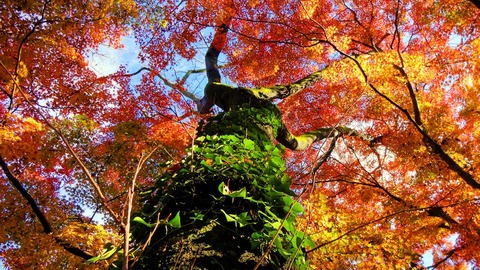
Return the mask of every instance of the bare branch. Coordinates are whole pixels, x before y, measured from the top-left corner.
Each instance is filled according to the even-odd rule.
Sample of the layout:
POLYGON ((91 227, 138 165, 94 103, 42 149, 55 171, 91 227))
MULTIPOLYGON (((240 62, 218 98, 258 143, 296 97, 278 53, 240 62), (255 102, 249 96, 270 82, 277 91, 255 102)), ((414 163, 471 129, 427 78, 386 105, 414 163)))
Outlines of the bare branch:
POLYGON ((407 74, 404 68, 403 67, 403 59, 401 56, 400 52, 398 52, 399 56, 402 61, 402 66, 400 66, 393 64, 394 68, 398 70, 403 78, 406 80, 405 85, 407 87, 410 97, 412 104, 414 114, 414 118, 416 123, 421 126, 422 124, 420 113, 420 111, 416 97, 415 92, 407 74))
POLYGON ((447 214, 443 208, 444 207, 435 206, 437 207, 432 207, 426 211, 429 216, 438 217, 442 219, 450 224, 458 224, 458 222, 451 217, 448 213, 447 214))
POLYGON ((405 115, 409 122, 411 122, 417 130, 422 136, 426 144, 433 149, 436 154, 446 163, 449 168, 453 171, 468 184, 472 187, 476 189, 480 189, 480 183, 475 180, 473 176, 466 171, 451 157, 446 153, 443 149, 428 133, 423 127, 419 125, 412 115, 404 108, 398 104, 390 98, 378 90, 374 85, 370 83, 367 75, 365 71, 359 62, 354 58, 348 55, 339 49, 333 44, 330 44, 337 52, 344 56, 348 59, 352 60, 361 72, 366 84, 377 94, 393 106, 399 110, 405 115))
MULTIPOLYGON (((298 47, 307 48, 315 46, 326 41, 322 40, 315 37, 319 34, 314 32, 308 33, 304 33, 285 22, 272 21, 268 20, 253 20, 236 16, 231 18, 240 21, 245 21, 255 23, 260 23, 267 24, 280 25, 289 29, 298 34, 291 37, 287 40, 275 39, 271 39, 259 38, 237 30, 229 27, 229 32, 237 34, 237 35, 257 42, 261 44, 272 44, 270 43, 280 44, 293 45, 298 47), (304 44, 297 42, 302 39, 306 40, 308 43, 304 44)), ((193 21, 189 21, 179 18, 178 19, 179 21, 190 24, 195 25, 206 27, 220 27, 218 26, 213 26, 209 24, 201 23, 193 21)))
POLYGON ((311 173, 315 179, 316 171, 328 160, 332 153, 335 147, 339 136, 334 136, 331 142, 329 147, 326 152, 325 152, 317 163, 311 171, 311 173))
POLYGON ((130 224, 131 214, 133 206, 133 200, 135 192, 136 181, 141 170, 145 163, 158 148, 159 147, 155 147, 152 151, 145 155, 142 153, 137 165, 131 185, 128 189, 126 201, 125 206, 127 211, 126 216, 125 226, 124 233, 124 257, 122 265, 122 270, 129 270, 129 247, 130 243, 129 239, 130 235, 130 224))
POLYGON ((165 84, 166 85, 173 89, 177 91, 184 96, 190 99, 198 105, 200 102, 200 98, 199 98, 192 93, 187 90, 182 86, 179 84, 173 83, 161 75, 157 73, 156 76, 162 80, 165 84))
POLYGON ((151 231, 147 239, 143 245, 142 246, 139 254, 136 254, 135 258, 133 260, 131 265, 132 269, 133 267, 137 261, 141 258, 142 254, 146 249, 150 243, 153 236, 158 228, 158 226, 165 223, 170 217, 170 215, 164 220, 160 220, 160 213, 157 213, 157 219, 154 227, 151 231))
POLYGON ((47 220, 46 216, 42 212, 33 198, 26 190, 22 185, 18 179, 12 174, 2 156, 0 154, 0 166, 2 167, 3 171, 7 178, 10 182, 20 193, 27 201, 32 210, 39 220, 42 225, 43 229, 46 234, 49 234, 53 232, 51 226, 47 220))
POLYGON ((376 93, 395 107, 401 111, 414 126, 417 130, 422 136, 427 146, 431 147, 436 154, 446 163, 449 168, 453 171, 469 185, 476 189, 480 189, 480 183, 475 180, 473 176, 466 171, 449 155, 445 152, 439 143, 438 143, 419 125, 417 123, 412 117, 409 112, 391 99, 382 93, 371 84, 369 84, 370 88, 376 93))

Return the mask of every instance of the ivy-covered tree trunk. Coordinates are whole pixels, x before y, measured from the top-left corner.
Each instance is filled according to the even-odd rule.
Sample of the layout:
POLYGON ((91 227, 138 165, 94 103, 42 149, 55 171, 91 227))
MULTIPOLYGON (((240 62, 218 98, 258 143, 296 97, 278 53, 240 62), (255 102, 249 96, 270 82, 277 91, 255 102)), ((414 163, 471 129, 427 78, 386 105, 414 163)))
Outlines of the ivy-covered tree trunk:
MULTIPOLYGON (((268 125, 280 125, 278 112, 273 105, 262 108, 247 108, 239 107, 209 119, 206 124, 201 126, 191 155, 184 159, 180 170, 168 174, 158 180, 156 186, 145 195, 146 207, 140 217, 149 223, 154 224, 158 216, 163 220, 170 216, 168 226, 160 225, 157 229, 135 267, 150 269, 190 268, 209 269, 253 269, 260 260, 260 269, 277 269, 288 262, 298 266, 305 265, 305 260, 302 245, 311 243, 303 233, 295 230, 294 219, 303 209, 292 198, 293 194, 290 190, 290 178, 286 175, 282 153, 283 147, 274 145, 262 127, 268 125), (269 253, 269 243, 273 244, 269 253)), ((139 224, 135 232, 135 238, 143 243, 148 239, 152 228, 139 224)))
POLYGON ((360 135, 347 127, 323 128, 298 136, 292 135, 282 122, 280 111, 271 101, 276 98, 284 98, 299 92, 321 78, 321 72, 317 72, 290 85, 265 88, 238 88, 222 84, 217 65, 217 59, 226 38, 228 23, 219 28, 206 55, 207 74, 209 81, 205 89, 205 95, 198 103, 199 113, 207 113, 214 104, 221 108, 224 112, 210 118, 204 123, 200 123, 195 143, 188 156, 183 159, 178 170, 169 172, 161 177, 154 186, 143 194, 144 208, 134 219, 133 239, 137 246, 136 257, 133 261, 133 268, 156 269, 277 269, 289 266, 301 269, 308 267, 304 250, 308 247, 313 248, 314 244, 304 233, 295 229, 295 218, 303 211, 290 189, 291 181, 287 175, 282 156, 284 147, 296 150, 307 149, 314 141, 344 135, 360 135), (282 144, 274 145, 275 139, 282 144))

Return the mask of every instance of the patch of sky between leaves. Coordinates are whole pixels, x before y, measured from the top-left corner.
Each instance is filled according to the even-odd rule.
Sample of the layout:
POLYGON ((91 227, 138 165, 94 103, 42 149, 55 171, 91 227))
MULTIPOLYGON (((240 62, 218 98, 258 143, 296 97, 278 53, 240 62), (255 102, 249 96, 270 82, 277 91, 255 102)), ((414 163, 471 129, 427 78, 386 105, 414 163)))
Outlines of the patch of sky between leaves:
POLYGON ((138 56, 140 52, 140 49, 134 38, 133 34, 123 37, 121 41, 123 48, 114 49, 106 44, 101 44, 97 50, 91 50, 87 57, 89 68, 96 73, 97 76, 108 76, 118 71, 121 66, 125 66, 128 72, 134 72, 142 67, 141 63, 138 56))

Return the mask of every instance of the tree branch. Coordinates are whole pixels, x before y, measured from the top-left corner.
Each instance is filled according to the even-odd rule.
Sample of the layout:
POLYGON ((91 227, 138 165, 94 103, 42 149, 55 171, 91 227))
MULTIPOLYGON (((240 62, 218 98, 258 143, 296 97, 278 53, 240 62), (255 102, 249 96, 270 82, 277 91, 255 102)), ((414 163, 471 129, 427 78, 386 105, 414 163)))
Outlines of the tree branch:
POLYGON ((185 89, 181 84, 183 84, 189 76, 190 74, 194 73, 198 73, 205 72, 205 69, 195 70, 191 70, 187 71, 185 75, 183 77, 180 83, 173 83, 163 76, 158 72, 147 67, 143 67, 136 71, 136 72, 124 74, 108 75, 110 76, 106 76, 110 78, 125 77, 129 77, 137 75, 143 71, 148 71, 154 73, 156 77, 157 77, 163 81, 165 85, 166 85, 176 91, 177 91, 184 96, 190 99, 198 105, 200 102, 200 98, 199 98, 192 93, 185 89))
POLYGON ((334 137, 338 137, 344 135, 352 136, 356 136, 368 141, 372 141, 368 137, 359 133, 355 130, 344 126, 327 128, 322 128, 296 136, 290 133, 286 127, 283 124, 278 133, 276 140, 286 147, 292 150, 304 150, 308 148, 315 142, 328 138, 334 137))
MULTIPOLYGON (((214 92, 222 93, 219 91, 215 91, 218 87, 215 87, 221 83, 221 76, 218 69, 218 57, 226 42, 226 38, 228 30, 228 27, 232 18, 230 15, 226 20, 216 31, 213 39, 205 56, 206 74, 207 72, 208 83, 204 91, 204 97, 197 104, 197 109, 199 113, 208 113, 214 104, 220 105, 215 102, 217 93, 209 93, 213 90, 214 92)), ((233 97, 229 97, 228 100, 233 100, 233 97)), ((222 95, 226 95, 223 92, 222 95)))
POLYGON ((432 266, 428 266, 427 269, 435 269, 450 258, 452 257, 457 250, 458 249, 453 249, 448 252, 447 253, 446 257, 445 257, 433 265, 432 266))
MULTIPOLYGON (((26 199, 28 204, 41 224, 44 232, 49 235, 53 235, 53 230, 45 215, 39 207, 32 196, 25 189, 17 178, 12 174, 2 156, 0 154, 0 166, 7 178, 14 187, 15 189, 19 191, 23 198, 26 199)), ((80 248, 74 246, 70 243, 63 239, 57 236, 53 236, 56 242, 61 246, 68 252, 74 255, 82 258, 87 260, 93 257, 93 255, 80 249, 80 248)))
POLYGON ((311 171, 310 175, 311 174, 315 178, 316 173, 319 168, 328 160, 332 153, 335 148, 336 144, 337 141, 339 136, 334 136, 326 152, 325 152, 317 163, 311 171))
POLYGON ((392 105, 401 111, 414 126, 417 130, 422 136, 427 146, 431 147, 436 154, 446 163, 449 168, 453 171, 469 185, 476 189, 480 189, 480 183, 478 182, 454 160, 444 151, 440 144, 439 144, 420 126, 416 122, 412 117, 408 111, 396 103, 388 97, 382 93, 371 84, 369 84, 373 91, 389 102, 392 105))
POLYGON ((32 196, 25 189, 17 178, 12 174, 2 156, 0 154, 0 167, 2 167, 3 171, 7 178, 10 182, 20 193, 27 201, 32 210, 39 220, 43 227, 43 231, 47 234, 53 233, 51 226, 47 220, 47 219, 36 203, 32 196))
POLYGON ((205 58, 206 71, 209 83, 217 82, 220 83, 221 81, 221 76, 218 69, 218 57, 226 42, 226 37, 228 30, 228 22, 223 24, 217 29, 213 40, 206 53, 205 58))
POLYGON ((348 59, 352 60, 361 72, 364 79, 368 86, 377 94, 384 99, 393 106, 399 110, 407 117, 408 121, 412 123, 417 130, 422 136, 426 144, 431 147, 438 156, 446 163, 449 168, 453 171, 469 185, 476 189, 480 189, 480 183, 475 180, 473 176, 463 169, 456 161, 452 159, 434 139, 419 125, 407 110, 395 102, 390 98, 378 90, 374 85, 370 83, 367 75, 365 71, 359 62, 354 58, 346 54, 340 50, 332 44, 330 45, 339 53, 344 56, 348 59))
POLYGON ((405 84, 409 92, 410 98, 412 102, 412 104, 414 115, 414 119, 417 125, 421 126, 422 124, 420 113, 420 111, 417 100, 415 94, 412 84, 409 79, 408 76, 403 67, 394 64, 394 68, 398 70, 403 78, 406 80, 405 84))
POLYGON ((283 99, 296 94, 307 88, 317 82, 322 78, 322 73, 327 69, 325 68, 318 71, 314 72, 299 80, 293 83, 286 85, 278 85, 270 87, 266 87, 252 88, 250 89, 252 94, 258 98, 263 99, 269 100, 278 99, 283 99))
POLYGON ((349 230, 344 233, 333 239, 323 243, 310 250, 306 252, 307 254, 319 249, 336 241, 348 235, 353 232, 365 227, 383 220, 391 218, 395 216, 396 215, 401 214, 407 212, 412 212, 417 211, 423 209, 404 209, 406 210, 401 210, 376 219, 370 221, 365 223, 361 224, 358 226, 349 230))
POLYGON ((429 216, 441 218, 442 219, 450 224, 458 224, 458 222, 451 217, 448 213, 447 214, 443 208, 444 207, 435 206, 437 207, 432 207, 426 211, 429 216))
MULTIPOLYGON (((145 163, 158 148, 156 146, 153 150, 146 154, 142 152, 139 160, 132 180, 131 185, 128 189, 126 201, 125 203, 126 213, 125 217, 126 217, 124 233, 124 258, 122 264, 122 270, 129 270, 129 256, 130 238, 129 240, 130 234, 130 230, 131 214, 133 206, 133 200, 135 193, 136 181, 141 170, 145 163)), ((125 208, 124 211, 125 213, 125 208)))

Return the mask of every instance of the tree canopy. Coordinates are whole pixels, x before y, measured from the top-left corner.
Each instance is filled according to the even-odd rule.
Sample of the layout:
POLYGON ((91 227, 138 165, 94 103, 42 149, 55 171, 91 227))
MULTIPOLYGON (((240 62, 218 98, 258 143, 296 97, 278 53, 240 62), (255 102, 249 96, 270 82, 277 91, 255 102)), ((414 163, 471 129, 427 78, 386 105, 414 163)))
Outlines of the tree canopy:
MULTIPOLYGON (((0 259, 4 265, 13 269, 52 268, 77 268, 114 250, 128 251, 128 236, 134 213, 142 210, 141 193, 167 175, 177 172, 182 159, 191 154, 199 121, 206 117, 198 112, 207 82, 218 82, 216 74, 204 74, 214 65, 227 89, 247 89, 253 95, 273 102, 282 114, 283 124, 294 136, 317 130, 342 130, 347 136, 324 135, 309 147, 288 147, 283 155, 293 194, 289 196, 303 205, 304 212, 297 217, 296 227, 306 232, 314 243, 304 251, 312 269, 479 267, 480 229, 479 197, 480 97, 480 3, 476 1, 420 1, 308 0, 132 1, 26 1, 3 1, 0 5, 0 117, 0 166, 2 170, 0 185, 0 259), (123 68, 111 75, 97 75, 89 66, 87 55, 96 54, 100 45, 122 48, 122 36, 134 35, 142 67, 136 70, 123 68), (214 61, 205 63, 204 58, 211 46, 218 49, 214 61)), ((90 267, 107 268, 114 259, 98 261, 90 267)), ((164 222, 175 225, 175 216, 167 216, 164 222)))

